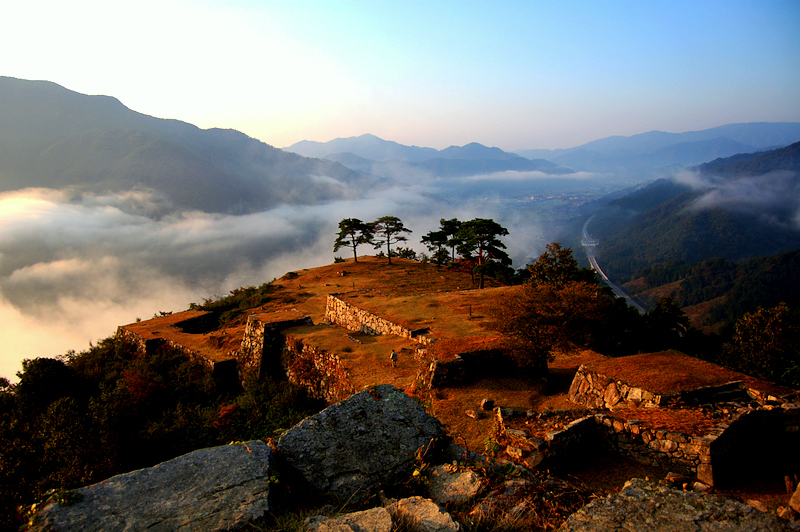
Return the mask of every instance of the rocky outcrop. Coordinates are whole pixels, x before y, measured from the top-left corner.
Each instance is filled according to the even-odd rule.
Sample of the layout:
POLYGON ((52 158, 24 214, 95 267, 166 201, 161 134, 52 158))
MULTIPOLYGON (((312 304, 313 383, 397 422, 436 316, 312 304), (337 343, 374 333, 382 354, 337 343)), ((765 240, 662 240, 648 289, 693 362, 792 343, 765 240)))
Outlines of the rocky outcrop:
POLYGON ((372 494, 383 483, 390 480, 397 474, 410 471, 418 450, 432 444, 434 440, 445 433, 439 420, 427 414, 424 408, 407 395, 391 385, 379 385, 331 406, 319 413, 306 419, 282 435, 277 444, 277 451, 282 462, 301 475, 308 484, 323 495, 335 497, 342 501, 363 499, 372 494))
POLYGON ((665 532, 688 530, 702 532, 706 531, 725 532, 747 532, 800 530, 800 524, 783 520, 772 514, 760 512, 752 506, 719 496, 681 491, 639 479, 631 479, 620 492, 601 499, 596 499, 570 516, 560 528, 560 532, 601 532, 634 530, 638 531, 665 532))
POLYGON ((35 517, 31 531, 58 530, 102 531, 115 530, 148 530, 157 531, 190 530, 209 530, 222 531, 243 529, 259 522, 274 510, 270 495, 270 479, 274 472, 274 456, 270 448, 261 441, 251 441, 196 451, 152 467, 116 476, 99 483, 75 491, 82 500, 66 507, 50 502, 35 517))

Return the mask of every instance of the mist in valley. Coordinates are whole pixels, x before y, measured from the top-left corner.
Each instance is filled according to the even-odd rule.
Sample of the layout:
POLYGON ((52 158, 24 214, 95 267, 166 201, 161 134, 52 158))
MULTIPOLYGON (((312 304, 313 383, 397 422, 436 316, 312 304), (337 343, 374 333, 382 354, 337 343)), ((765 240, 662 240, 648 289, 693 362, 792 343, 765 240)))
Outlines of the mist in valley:
MULTIPOLYGON (((427 232, 438 228, 440 218, 493 218, 510 230, 504 240, 517 269, 542 252, 547 242, 559 237, 559 222, 575 215, 580 204, 623 185, 603 176, 572 176, 566 179, 532 173, 505 172, 423 185, 400 184, 388 190, 367 191, 360 199, 328 202, 315 205, 285 205, 246 215, 211 214, 198 211, 165 209, 163 197, 154 191, 96 194, 38 188, 3 193, 0 198, 0 328, 4 347, 0 361, 0 375, 15 381, 23 359, 64 354, 69 350, 84 350, 93 342, 114 334, 118 325, 152 317, 156 312, 185 310, 190 303, 225 294, 236 287, 266 283, 288 272, 333 263, 334 255, 350 258, 349 250, 331 251, 340 220, 351 216, 370 221, 385 215, 399 216, 411 231, 407 245, 420 253, 429 253, 419 241, 427 232)), ((370 246, 360 246, 359 254, 378 253, 370 246)))

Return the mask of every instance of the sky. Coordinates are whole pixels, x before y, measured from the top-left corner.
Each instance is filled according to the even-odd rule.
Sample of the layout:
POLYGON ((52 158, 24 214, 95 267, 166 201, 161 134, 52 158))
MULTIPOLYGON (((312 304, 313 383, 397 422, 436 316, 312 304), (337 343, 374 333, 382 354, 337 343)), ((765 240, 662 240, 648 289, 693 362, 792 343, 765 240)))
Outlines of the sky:
POLYGON ((611 135, 627 136, 653 130, 679 132, 704 129, 734 122, 800 121, 800 1, 784 1, 531 1, 515 2, 425 1, 368 1, 144 0, 133 3, 88 0, 24 2, 17 0, 0 7, 0 75, 52 81, 80 93, 112 95, 131 109, 158 117, 179 119, 203 127, 233 128, 279 148, 304 140, 324 141, 369 133, 405 144, 441 148, 475 142, 508 150, 568 148, 611 135))
MULTIPOLYGON (((304 140, 324 141, 369 133, 401 143, 440 149, 475 142, 508 150, 568 148, 611 135, 632 135, 654 130, 685 132, 738 122, 800 122, 800 1, 789 1, 501 2, 140 0, 134 3, 87 0, 26 2, 9 0, 0 5, 0 75, 54 82, 80 93, 114 96, 131 109, 153 116, 183 120, 203 128, 233 128, 279 148, 304 140)), ((553 236, 531 210, 483 201, 439 201, 436 191, 417 185, 355 200, 316 206, 283 205, 244 217, 181 211, 156 219, 144 215, 158 200, 147 193, 77 197, 47 188, 0 193, 0 377, 13 378, 24 358, 57 355, 113 334, 117 326, 164 311, 175 311, 240 286, 261 284, 294 269, 329 264, 337 220, 354 215, 368 221, 391 212, 413 229, 413 241, 438 226, 439 218, 493 218, 510 230, 506 242, 518 268, 540 253, 553 236)), ((746 183, 748 197, 763 203, 798 195, 777 175, 768 191, 762 182, 746 183)), ((721 191, 703 201, 745 210, 739 191, 721 191)))

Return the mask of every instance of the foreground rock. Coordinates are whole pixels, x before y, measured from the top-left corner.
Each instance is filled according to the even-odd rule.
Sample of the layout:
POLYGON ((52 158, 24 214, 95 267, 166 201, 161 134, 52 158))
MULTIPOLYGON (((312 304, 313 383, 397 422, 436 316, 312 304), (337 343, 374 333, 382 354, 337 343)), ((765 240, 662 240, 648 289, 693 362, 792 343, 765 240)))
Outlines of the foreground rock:
POLYGON ((751 506, 720 496, 680 491, 639 479, 631 479, 619 493, 595 500, 570 516, 560 528, 560 532, 603 532, 612 531, 663 532, 684 531, 747 532, 800 530, 800 524, 783 520, 774 515, 761 512, 751 506))
POLYGON ((281 436, 276 447, 281 460, 290 465, 310 485, 324 495, 332 495, 342 501, 365 499, 384 482, 390 481, 395 474, 410 472, 418 449, 427 447, 444 432, 440 421, 426 413, 423 407, 392 385, 381 385, 355 395, 304 420, 281 436))
POLYGON ((80 502, 63 507, 51 502, 37 514, 31 530, 79 530, 84 531, 139 530, 161 531, 184 530, 228 531, 242 529, 260 521, 273 510, 270 499, 270 477, 273 473, 274 456, 270 448, 260 440, 199 450, 152 467, 112 477, 102 482, 76 490, 83 498, 80 502))
POLYGON ((351 513, 336 517, 316 516, 307 518, 304 522, 304 530, 311 532, 390 532, 393 525, 392 517, 387 509, 381 507, 364 511, 351 513))
POLYGON ((309 517, 304 522, 304 529, 308 532, 389 532, 393 529, 411 532, 456 532, 460 531, 460 525, 434 501, 416 496, 392 502, 388 507, 379 507, 364 511, 346 514, 334 517, 320 516, 309 517))
POLYGON ((482 485, 481 480, 475 472, 469 469, 460 471, 455 467, 449 464, 445 464, 433 468, 429 475, 429 490, 431 498, 438 503, 442 504, 451 503, 461 503, 466 502, 475 497, 481 489, 482 485))
POLYGON ((394 522, 400 530, 407 530, 413 532, 459 532, 460 524, 454 521, 451 516, 432 500, 416 496, 403 499, 389 505, 388 510, 394 522))

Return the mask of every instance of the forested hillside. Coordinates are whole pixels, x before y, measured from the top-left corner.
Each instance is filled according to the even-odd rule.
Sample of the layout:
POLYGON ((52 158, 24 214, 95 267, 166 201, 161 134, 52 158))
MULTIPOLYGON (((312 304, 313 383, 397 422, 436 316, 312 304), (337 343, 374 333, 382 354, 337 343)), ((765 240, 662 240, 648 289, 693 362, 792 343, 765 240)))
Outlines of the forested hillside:
POLYGON ((589 228, 591 234, 602 242, 597 251, 601 264, 610 277, 621 282, 629 281, 635 272, 652 265, 671 261, 694 262, 715 258, 737 261, 794 250, 800 247, 800 227, 797 220, 800 204, 800 142, 788 147, 752 156, 719 160, 668 180, 660 180, 628 196, 611 202, 597 213, 589 228))

